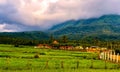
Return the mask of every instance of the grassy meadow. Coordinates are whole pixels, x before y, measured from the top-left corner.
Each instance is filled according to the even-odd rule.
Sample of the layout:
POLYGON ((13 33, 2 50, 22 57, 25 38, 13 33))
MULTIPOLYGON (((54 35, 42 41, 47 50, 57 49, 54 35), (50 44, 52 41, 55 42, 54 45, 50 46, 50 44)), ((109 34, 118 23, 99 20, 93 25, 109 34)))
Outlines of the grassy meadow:
POLYGON ((50 49, 36 49, 32 46, 25 46, 15 47, 12 45, 8 45, 0 44, 0 72, 119 72, 120 65, 118 64, 113 63, 109 62, 104 62, 106 61, 100 60, 98 58, 98 54, 96 53, 91 53, 75 51, 56 50, 50 49))

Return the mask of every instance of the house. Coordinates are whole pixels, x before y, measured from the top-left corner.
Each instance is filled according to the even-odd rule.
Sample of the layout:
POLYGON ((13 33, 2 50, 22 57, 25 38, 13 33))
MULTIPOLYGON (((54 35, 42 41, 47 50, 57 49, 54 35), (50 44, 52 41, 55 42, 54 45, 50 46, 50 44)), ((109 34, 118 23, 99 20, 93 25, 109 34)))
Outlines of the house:
POLYGON ((52 48, 50 45, 46 44, 39 44, 35 47, 38 48, 45 48, 49 49, 52 48))
POLYGON ((88 52, 93 52, 100 53, 101 50, 100 47, 96 46, 92 46, 88 48, 87 46, 86 51, 88 52))
POLYGON ((87 53, 88 52, 94 52, 99 53, 107 51, 107 48, 101 48, 97 46, 92 46, 88 48, 86 48, 87 53))
POLYGON ((77 46, 73 49, 78 50, 82 50, 85 49, 81 46, 77 46))
POLYGON ((59 44, 59 42, 55 40, 54 39, 53 44, 59 44))
POLYGON ((73 50, 75 48, 72 46, 60 46, 60 48, 58 49, 65 50, 73 50))

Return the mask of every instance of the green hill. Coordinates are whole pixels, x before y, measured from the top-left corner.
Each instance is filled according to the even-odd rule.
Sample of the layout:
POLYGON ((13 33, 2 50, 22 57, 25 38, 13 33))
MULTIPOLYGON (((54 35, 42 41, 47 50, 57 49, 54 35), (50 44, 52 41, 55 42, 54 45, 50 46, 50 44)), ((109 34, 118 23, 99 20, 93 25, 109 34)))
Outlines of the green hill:
POLYGON ((4 32, 0 33, 0 37, 4 37, 17 38, 25 39, 34 40, 48 40, 51 34, 55 36, 54 37, 58 38, 64 35, 65 35, 70 39, 74 39, 78 40, 83 39, 91 39, 98 38, 102 40, 120 40, 120 15, 106 15, 102 16, 98 18, 83 19, 75 20, 70 20, 56 25, 52 27, 52 28, 45 32, 40 31, 36 31, 22 32, 4 32))
POLYGON ((77 20, 70 20, 54 26, 49 30, 51 33, 57 37, 64 35, 68 36, 70 39, 79 39, 83 38, 96 37, 103 39, 105 38, 108 39, 120 39, 120 15, 105 15, 103 16, 102 16, 98 18, 83 19, 77 20))

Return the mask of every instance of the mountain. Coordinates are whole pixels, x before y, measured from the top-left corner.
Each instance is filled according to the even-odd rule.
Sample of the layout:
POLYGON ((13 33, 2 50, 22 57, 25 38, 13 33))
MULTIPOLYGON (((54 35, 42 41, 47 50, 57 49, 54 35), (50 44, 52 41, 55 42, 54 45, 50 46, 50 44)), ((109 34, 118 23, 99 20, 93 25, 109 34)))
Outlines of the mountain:
POLYGON ((59 24, 54 26, 50 29, 49 28, 49 32, 50 32, 57 37, 61 37, 59 36, 65 35, 67 36, 71 39, 78 39, 83 38, 96 37, 100 38, 105 37, 107 40, 107 38, 110 39, 120 39, 119 37, 120 35, 120 15, 106 15, 102 16, 98 18, 83 19, 75 20, 70 20, 59 24))
POLYGON ((2 32, 0 33, 0 37, 5 37, 18 38, 26 39, 33 40, 44 40, 49 38, 48 34, 45 33, 40 31, 29 31, 27 32, 2 32))
POLYGON ((51 28, 47 31, 45 32, 40 31, 36 31, 20 32, 4 32, 0 33, 0 37, 4 37, 19 38, 23 39, 38 40, 46 40, 50 38, 51 34, 55 36, 53 37, 59 38, 64 35, 68 37, 68 39, 77 39, 75 40, 86 39, 91 40, 97 38, 101 40, 120 40, 120 15, 106 15, 96 18, 83 19, 75 20, 69 20, 62 23, 56 25, 51 28))

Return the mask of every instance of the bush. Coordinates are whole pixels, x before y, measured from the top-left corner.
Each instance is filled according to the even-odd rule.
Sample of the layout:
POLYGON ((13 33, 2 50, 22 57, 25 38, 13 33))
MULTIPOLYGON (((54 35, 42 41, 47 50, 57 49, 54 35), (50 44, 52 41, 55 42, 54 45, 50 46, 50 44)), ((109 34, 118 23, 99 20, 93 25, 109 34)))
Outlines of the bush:
POLYGON ((19 47, 19 45, 17 44, 15 44, 14 47, 19 47))
POLYGON ((39 58, 39 54, 35 54, 37 55, 34 55, 34 58, 39 58))
POLYGON ((46 55, 46 53, 40 53, 40 55, 46 55))

